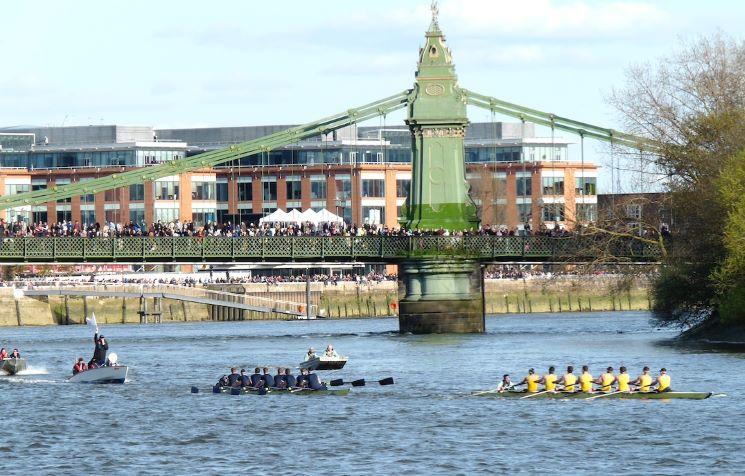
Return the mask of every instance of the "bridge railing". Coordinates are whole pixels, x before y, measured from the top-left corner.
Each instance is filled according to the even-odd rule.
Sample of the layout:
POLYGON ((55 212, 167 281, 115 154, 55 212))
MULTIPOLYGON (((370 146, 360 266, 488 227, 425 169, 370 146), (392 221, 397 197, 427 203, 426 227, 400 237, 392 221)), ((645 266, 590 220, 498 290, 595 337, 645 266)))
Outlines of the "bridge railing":
POLYGON ((595 235, 559 237, 541 236, 393 236, 369 235, 360 236, 188 237, 124 237, 120 238, 42 237, 5 238, 0 242, 0 263, 35 262, 214 262, 329 261, 394 262, 411 258, 450 256, 486 261, 524 260, 587 261, 610 259, 636 261, 657 261, 661 250, 653 244, 632 238, 609 240, 595 235))

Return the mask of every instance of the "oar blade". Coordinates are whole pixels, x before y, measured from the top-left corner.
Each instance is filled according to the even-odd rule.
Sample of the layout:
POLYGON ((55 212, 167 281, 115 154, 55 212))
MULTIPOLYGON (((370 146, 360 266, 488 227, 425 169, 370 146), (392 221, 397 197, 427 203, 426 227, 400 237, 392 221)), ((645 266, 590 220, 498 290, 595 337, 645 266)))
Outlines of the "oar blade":
POLYGON ((212 390, 214 394, 218 394, 221 393, 221 386, 217 385, 214 385, 212 390))
POLYGON ((359 387, 367 385, 365 379, 359 379, 357 380, 351 382, 351 383, 353 387, 359 387))
POLYGON ((231 392, 230 390, 231 395, 240 395, 241 391, 239 388, 231 388, 231 392))
POLYGON ((388 377, 378 381, 379 385, 384 386, 388 385, 392 385, 394 384, 394 380, 392 377, 388 377))
POLYGON ((192 394, 196 394, 199 393, 199 388, 195 386, 192 386, 191 388, 191 392, 192 394))
POLYGON ((330 386, 339 386, 344 385, 344 383, 343 379, 335 379, 330 381, 330 386))

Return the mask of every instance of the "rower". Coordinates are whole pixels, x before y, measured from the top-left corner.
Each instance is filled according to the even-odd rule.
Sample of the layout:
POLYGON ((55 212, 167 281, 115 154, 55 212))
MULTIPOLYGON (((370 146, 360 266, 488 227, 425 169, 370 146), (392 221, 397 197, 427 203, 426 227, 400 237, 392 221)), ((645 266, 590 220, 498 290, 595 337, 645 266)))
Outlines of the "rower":
POLYGON ((79 357, 76 363, 74 364, 72 372, 73 372, 73 376, 81 372, 83 372, 87 370, 87 366, 82 357, 79 357))
POLYGON ((579 378, 580 387, 580 391, 583 392, 588 393, 592 392, 593 376, 590 374, 588 365, 583 365, 582 369, 582 373, 579 378))
POLYGON ((536 393, 538 390, 538 384, 540 377, 536 375, 534 369, 530 368, 527 375, 518 385, 527 384, 526 392, 531 393, 536 393))
POLYGON ((666 369, 662 368, 657 378, 656 383, 657 386, 656 391, 659 393, 672 391, 670 386, 671 382, 671 377, 667 373, 666 369))
POLYGON ((338 358, 339 356, 335 350, 334 351, 333 345, 329 344, 326 349, 324 353, 324 357, 333 358, 338 358))
POLYGON ((557 383, 557 385, 563 385, 563 392, 575 392, 575 385, 577 381, 577 377, 573 373, 573 366, 568 366, 565 373, 557 383))
POLYGON ((6 349, 4 347, 0 349, 0 360, 4 360, 8 358, 8 353, 6 349))
POLYGON ((17 359, 21 358, 21 356, 18 349, 16 348, 14 348, 9 358, 17 359))
POLYGON ((607 367, 606 372, 602 374, 595 382, 597 384, 601 386, 599 390, 602 392, 606 393, 611 391, 611 388, 616 379, 615 375, 613 373, 613 367, 607 367))
POLYGON ((235 387, 240 385, 240 375, 236 367, 232 367, 230 370, 231 372, 229 376, 228 377, 228 385, 232 387, 235 387))
POLYGON ((615 380, 617 385, 615 390, 618 392, 629 392, 630 390, 629 383, 630 377, 625 366, 621 366, 619 369, 619 373, 615 380))
POLYGON ((269 369, 268 367, 264 367, 263 369, 263 373, 262 378, 264 387, 268 387, 271 388, 275 386, 274 380, 273 376, 269 373, 269 369))
POLYGON ((260 372, 260 368, 256 367, 253 374, 250 377, 250 383, 252 387, 256 388, 260 388, 262 385, 263 380, 260 372))
POLYGON ((511 390, 514 386, 511 381, 509 374, 504 374, 502 380, 498 386, 497 388, 497 392, 500 393, 511 390))
POLYGON ((645 366, 643 369, 642 374, 638 376, 636 380, 632 384, 638 387, 636 391, 643 392, 649 392, 652 384, 653 380, 651 375, 649 375, 650 370, 648 366, 645 366))
POLYGON ((321 382, 319 378, 315 373, 309 372, 307 376, 308 387, 314 390, 327 390, 325 383, 321 382))
POLYGON ((284 376, 287 386, 287 388, 291 388, 295 387, 297 383, 295 378, 292 374, 290 370, 292 370, 289 368, 285 368, 285 378, 284 376))
POLYGON ((287 384, 284 373, 284 369, 280 367, 277 368, 277 373, 274 377, 274 387, 276 388, 283 389, 287 388, 287 384))
POLYGON ((556 384, 557 380, 557 376, 555 374, 555 366, 550 366, 548 370, 548 374, 544 375, 538 382, 544 385, 544 391, 555 391, 556 384))
POLYGON ((246 369, 241 369, 240 374, 240 383, 241 387, 249 387, 251 384, 251 379, 249 375, 247 373, 246 369))
POLYGON ((308 386, 308 376, 309 372, 308 369, 304 368, 302 369, 301 370, 301 374, 297 377, 296 382, 296 387, 299 388, 307 388, 308 386))
POLYGON ((317 357, 315 353, 315 351, 313 347, 310 347, 305 357, 305 361, 308 361, 313 359, 317 357))

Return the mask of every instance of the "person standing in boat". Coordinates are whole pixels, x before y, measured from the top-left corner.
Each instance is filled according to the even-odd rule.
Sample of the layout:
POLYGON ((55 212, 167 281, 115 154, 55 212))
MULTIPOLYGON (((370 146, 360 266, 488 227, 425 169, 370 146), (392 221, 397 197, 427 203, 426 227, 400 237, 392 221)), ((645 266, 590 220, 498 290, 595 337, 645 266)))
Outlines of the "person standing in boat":
POLYGON ((103 335, 99 335, 97 331, 94 335, 94 353, 92 361, 96 363, 97 367, 103 366, 106 362, 106 355, 109 347, 108 343, 103 335))
POLYGON ((642 392, 649 392, 651 386, 653 382, 652 376, 649 374, 650 370, 648 366, 644 366, 643 369, 642 374, 638 376, 636 380, 631 384, 637 387, 637 391, 642 392))
POLYGON ((573 366, 568 366, 565 373, 557 383, 557 385, 562 385, 564 392, 575 392, 575 385, 577 382, 577 378, 575 374, 574 376, 573 370, 574 370, 573 366))
POLYGON ((512 390, 514 386, 511 381, 510 375, 508 374, 504 374, 502 380, 498 386, 497 389, 497 393, 501 393, 512 390))
POLYGON ((324 353, 324 357, 333 358, 339 358, 339 356, 335 350, 334 349, 333 345, 329 344, 326 349, 324 353))

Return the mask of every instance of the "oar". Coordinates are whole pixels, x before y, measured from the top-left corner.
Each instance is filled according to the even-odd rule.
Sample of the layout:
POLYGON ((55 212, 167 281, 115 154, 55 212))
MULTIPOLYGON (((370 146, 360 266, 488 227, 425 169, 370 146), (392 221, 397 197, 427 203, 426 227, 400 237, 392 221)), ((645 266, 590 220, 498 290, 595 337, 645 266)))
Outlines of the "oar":
POLYGON ((584 400, 591 400, 606 397, 613 395, 615 395, 621 393, 627 393, 625 392, 632 393, 626 390, 621 390, 623 391, 618 391, 607 393, 605 393, 587 398, 584 400))
MULTIPOLYGON (((329 382, 330 386, 338 386, 350 384, 354 387, 366 386, 366 379, 360 379, 349 382, 346 382, 342 379, 336 379, 329 382)), ((377 381, 378 384, 382 386, 392 385, 395 383, 393 377, 389 377, 377 381)))

